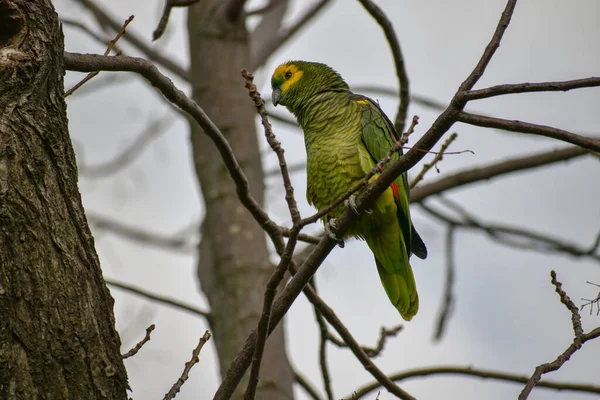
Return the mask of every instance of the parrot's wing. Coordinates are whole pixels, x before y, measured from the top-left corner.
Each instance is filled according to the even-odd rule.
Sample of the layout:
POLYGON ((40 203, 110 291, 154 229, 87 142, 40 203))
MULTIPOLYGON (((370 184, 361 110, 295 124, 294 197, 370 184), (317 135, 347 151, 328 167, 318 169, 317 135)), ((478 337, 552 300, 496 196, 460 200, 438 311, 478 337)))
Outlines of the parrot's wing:
MULTIPOLYGON (((357 102, 362 113, 362 140, 364 145, 375 164, 385 157, 387 152, 400 138, 392 123, 376 102, 369 98, 364 96, 353 94, 351 99, 357 102)), ((422 259, 427 258, 427 250, 423 241, 412 225, 410 217, 409 201, 409 189, 406 174, 402 174, 391 186, 398 211, 398 217, 407 250, 422 259)), ((400 151, 391 156, 392 162, 398 159, 402 154, 401 148, 400 151)))

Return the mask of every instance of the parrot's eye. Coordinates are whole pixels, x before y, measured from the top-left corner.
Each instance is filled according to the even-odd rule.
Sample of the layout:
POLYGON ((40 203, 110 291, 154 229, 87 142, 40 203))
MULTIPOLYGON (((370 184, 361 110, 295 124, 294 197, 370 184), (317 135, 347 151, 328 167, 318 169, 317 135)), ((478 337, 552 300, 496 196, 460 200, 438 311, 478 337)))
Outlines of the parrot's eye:
POLYGON ((292 73, 291 71, 287 71, 284 75, 284 78, 287 80, 291 78, 292 77, 292 73))

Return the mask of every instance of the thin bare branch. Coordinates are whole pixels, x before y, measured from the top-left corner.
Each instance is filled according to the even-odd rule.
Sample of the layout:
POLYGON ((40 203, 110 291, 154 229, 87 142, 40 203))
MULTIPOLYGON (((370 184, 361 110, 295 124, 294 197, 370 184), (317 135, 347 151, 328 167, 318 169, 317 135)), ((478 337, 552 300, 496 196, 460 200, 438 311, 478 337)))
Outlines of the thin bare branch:
POLYGON ((403 132, 405 127, 410 99, 409 79, 404 62, 404 59, 398 39, 392 24, 383 11, 374 3, 370 0, 358 0, 362 5, 377 22, 381 26, 392 53, 399 85, 399 102, 398 111, 395 120, 394 125, 397 132, 403 132))
POLYGON ((428 197, 434 195, 463 186, 503 175, 530 169, 576 158, 589 154, 588 151, 577 146, 573 146, 560 149, 543 152, 497 162, 487 165, 477 166, 449 175, 427 184, 414 188, 411 192, 411 202, 415 203, 421 202, 428 197))
MULTIPOLYGON (((382 327, 380 329, 380 335, 376 346, 374 347, 361 346, 362 350, 371 358, 377 357, 381 354, 385 347, 388 338, 397 336, 398 333, 403 329, 403 325, 398 325, 390 328, 382 327)), ((328 333, 328 340, 332 343, 341 348, 346 348, 349 346, 341 340, 332 335, 333 334, 328 333)))
POLYGON ((332 0, 320 0, 315 3, 295 22, 289 27, 281 29, 279 33, 272 38, 271 40, 264 42, 262 46, 254 51, 252 55, 251 70, 256 70, 264 64, 270 56, 291 38, 296 33, 324 9, 324 7, 332 0))
POLYGON ((198 2, 200 0, 165 0, 165 3, 161 17, 157 26, 153 32, 153 41, 158 40, 164 33, 166 29, 169 20, 171 9, 175 7, 185 7, 190 6, 198 2))
POLYGON ((515 132, 542 136, 558 140, 577 145, 583 148, 600 153, 600 139, 597 139, 579 135, 560 129, 548 126, 535 124, 514 120, 509 120, 468 113, 463 111, 458 113, 456 120, 463 123, 483 127, 499 129, 515 132))
POLYGON ((87 216, 88 222, 95 231, 107 231, 127 238, 141 244, 152 246, 168 250, 181 252, 187 254, 191 253, 196 249, 196 244, 190 242, 189 237, 183 237, 177 234, 169 235, 164 235, 146 231, 138 227, 128 225, 114 219, 98 215, 88 211, 87 216))
POLYGON ((189 377, 189 374, 194 365, 199 362, 199 355, 202 348, 207 341, 211 338, 211 334, 207 330, 202 337, 201 337, 197 346, 192 353, 192 357, 189 361, 185 363, 185 367, 181 375, 164 397, 163 400, 170 400, 174 398, 181 389, 182 386, 186 381, 189 377))
MULTIPOLYGON (((310 284, 307 284, 301 289, 306 297, 336 331, 341 336, 343 341, 352 352, 367 371, 391 393, 401 399, 413 399, 415 398, 395 384, 376 366, 367 354, 354 338, 332 309, 320 298, 310 284)), ((296 278, 301 272, 301 270, 296 270, 294 265, 290 264, 290 271, 296 278)), ((397 329, 396 333, 400 328, 392 328, 392 330, 397 329)))
MULTIPOLYGON (((589 305, 590 307, 590 315, 592 315, 595 304, 597 311, 596 316, 600 315, 600 292, 599 292, 595 299, 588 299, 584 298, 580 299, 586 301, 586 303, 582 304, 580 310, 582 312, 584 308, 589 305)), ((586 283, 599 287, 600 287, 598 284, 587 281, 586 283)), ((594 250, 594 251, 597 246, 593 246, 594 250)), ((599 233, 598 238, 600 238, 600 234, 599 233)))
MULTIPOLYGON (((474 368, 469 366, 464 367, 456 366, 433 366, 411 370, 390 375, 390 379, 397 382, 413 378, 420 378, 429 376, 448 375, 454 375, 468 377, 488 379, 518 384, 526 383, 529 380, 527 376, 497 371, 474 368)), ((538 387, 563 391, 570 391, 584 393, 600 394, 600 386, 551 381, 539 382, 538 387)), ((360 388, 352 395, 345 397, 345 399, 360 399, 376 390, 381 389, 381 384, 375 381, 360 388)))
MULTIPOLYGON (((189 82, 189 71, 176 63, 169 57, 163 55, 159 52, 148 45, 145 40, 130 30, 124 39, 135 47, 150 60, 155 62, 163 66, 168 70, 184 80, 189 82)), ((100 6, 94 0, 78 0, 76 1, 90 11, 95 18, 102 27, 107 27, 116 32, 120 31, 121 23, 117 19, 110 15, 100 6)))
POLYGON ((446 243, 446 273, 444 291, 444 295, 441 309, 438 315, 436 327, 434 335, 434 341, 440 341, 445 332, 448 322, 453 310, 454 302, 454 297, 453 292, 456 268, 455 265, 455 240, 455 226, 451 224, 447 228, 446 243))
POLYGON ((295 370, 293 371, 295 380, 306 393, 313 400, 321 400, 321 398, 319 394, 316 390, 313 385, 311 385, 305 377, 297 371, 295 370))
POLYGON ((144 338, 139 342, 130 350, 126 353, 122 355, 122 359, 126 359, 133 356, 137 354, 142 347, 150 340, 150 336, 152 332, 155 328, 155 324, 151 324, 146 330, 146 333, 144 338))
POLYGON ((447 138, 440 148, 439 152, 435 156, 431 162, 423 164, 422 170, 418 174, 409 185, 409 189, 413 189, 424 177, 427 172, 435 165, 437 170, 437 163, 441 161, 445 152, 452 142, 457 138, 457 134, 453 133, 450 137, 447 138))
MULTIPOLYGON (((399 91, 389 87, 374 85, 352 85, 351 87, 354 92, 361 93, 365 92, 380 95, 394 97, 399 97, 399 91)), ((426 96, 412 93, 410 96, 410 102, 437 111, 444 111, 448 106, 448 104, 431 98, 426 96)))
MULTIPOLYGON (((95 32, 90 28, 86 25, 80 21, 72 19, 60 17, 60 21, 63 25, 73 27, 78 29, 84 32, 92 38, 98 42, 106 47, 110 45, 111 40, 95 32)), ((121 51, 116 45, 112 45, 115 52, 120 53, 121 51)))
POLYGON ((300 223, 301 217, 294 195, 294 191, 289 174, 287 164, 284 155, 285 152, 272 130, 272 127, 268 119, 268 115, 265 108, 265 104, 261 96, 253 82, 253 75, 244 69, 242 75, 246 82, 245 86, 249 91, 249 96, 253 101, 258 113, 261 118, 261 122, 264 128, 265 136, 271 148, 277 156, 279 163, 280 171, 283 181, 285 192, 285 197, 293 224, 300 223))
POLYGON ((477 90, 471 90, 464 94, 467 100, 475 100, 511 94, 539 92, 566 91, 583 88, 597 87, 600 86, 600 77, 591 77, 575 80, 551 82, 531 83, 509 84, 499 85, 477 90))
POLYGON ((600 326, 589 333, 584 333, 581 323, 581 319, 578 308, 573 302, 562 288, 562 284, 557 279, 555 271, 551 271, 551 281, 555 289, 559 296, 561 301, 570 312, 574 334, 573 342, 569 347, 552 362, 539 365, 535 370, 533 374, 529 379, 519 396, 517 400, 526 400, 533 389, 541 379, 543 374, 555 371, 559 369, 569 360, 572 355, 580 349, 585 342, 600 337, 600 326))
POLYGON ((545 253, 552 252, 567 254, 576 257, 583 257, 592 259, 600 262, 600 254, 590 254, 589 249, 578 246, 550 236, 546 234, 522 228, 507 225, 483 223, 476 217, 469 213, 457 204, 444 197, 442 200, 445 205, 450 207, 461 215, 467 221, 462 221, 450 217, 432 208, 431 206, 424 203, 419 203, 424 210, 435 217, 448 224, 452 224, 463 229, 480 230, 484 232, 492 239, 502 244, 513 247, 526 250, 531 250, 545 253), (511 236, 522 239, 528 239, 532 243, 525 243, 510 239, 511 236))
POLYGON ((165 129, 169 126, 172 120, 169 115, 153 120, 129 145, 111 160, 107 162, 95 165, 87 165, 80 162, 79 169, 80 176, 92 179, 95 179, 110 176, 129 165, 142 153, 151 142, 165 133, 165 129))
MULTIPOLYGON (((315 316, 319 329, 319 362, 323 383, 328 400, 332 400, 335 398, 333 392, 327 358, 327 342, 330 335, 328 329, 327 324, 318 308, 314 307, 315 316)), ((316 294, 317 292, 316 280, 314 276, 310 283, 316 294)))
POLYGON ((206 319, 210 319, 210 314, 209 312, 173 299, 164 296, 149 292, 149 291, 127 284, 115 281, 111 279, 105 278, 105 283, 109 286, 120 289, 135 295, 140 296, 148 300, 160 303, 164 305, 170 306, 180 310, 188 312, 206 319))
MULTIPOLYGON (((134 17, 132 14, 123 24, 121 28, 118 32, 114 39, 110 41, 106 50, 103 56, 107 56, 109 55, 119 39, 124 35, 125 35, 127 26, 133 21, 134 17)), ((99 71, 94 71, 87 74, 81 81, 76 84, 70 89, 65 92, 64 96, 65 98, 69 96, 79 88, 87 82, 94 77, 99 74, 99 71)))

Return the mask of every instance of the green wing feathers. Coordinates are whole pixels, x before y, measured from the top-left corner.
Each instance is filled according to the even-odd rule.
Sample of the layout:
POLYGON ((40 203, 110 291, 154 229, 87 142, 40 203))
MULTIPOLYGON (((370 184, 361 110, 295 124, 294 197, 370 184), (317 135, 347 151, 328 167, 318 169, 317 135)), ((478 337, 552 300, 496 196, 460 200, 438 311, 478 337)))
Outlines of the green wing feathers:
MULTIPOLYGON (((411 254, 424 259, 427 255, 427 250, 423 241, 412 225, 409 206, 410 201, 408 184, 406 174, 402 174, 378 200, 376 206, 379 212, 375 213, 370 223, 378 228, 368 227, 362 233, 374 254, 380 279, 390 300, 405 320, 410 320, 418 312, 418 297, 415 280, 409 260, 411 254)), ((362 113, 362 141, 371 158, 373 166, 385 156, 390 147, 400 139, 392 124, 384 113, 374 101, 362 96, 355 95, 354 99, 360 106, 362 113)), ((396 160, 402 155, 401 151, 392 156, 392 161, 396 160)))

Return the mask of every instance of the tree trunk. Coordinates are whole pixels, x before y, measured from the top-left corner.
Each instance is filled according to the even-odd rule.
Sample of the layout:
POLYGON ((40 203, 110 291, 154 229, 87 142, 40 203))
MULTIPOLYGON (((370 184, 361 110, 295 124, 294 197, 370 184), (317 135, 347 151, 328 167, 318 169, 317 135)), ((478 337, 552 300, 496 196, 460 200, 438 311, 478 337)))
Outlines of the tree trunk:
MULTIPOLYGON (((202 288, 211 304, 212 316, 211 324, 219 357, 221 372, 225 373, 251 330, 255 329, 262 310, 264 289, 273 270, 266 243, 265 233, 239 201, 232 181, 219 154, 209 139, 196 124, 191 123, 191 136, 196 169, 204 198, 206 213, 203 225, 198 274, 202 288)), ((249 66, 250 55, 247 31, 242 11, 237 17, 224 11, 224 7, 231 2, 220 0, 205 0, 190 7, 188 17, 193 97, 226 136, 248 178, 252 194, 262 204, 264 195, 264 179, 255 127, 255 111, 240 74, 241 69, 249 66)), ((261 379, 256 399, 293 399, 293 375, 286 356, 283 324, 280 324, 267 343, 261 370, 261 379)), ((247 383, 247 379, 239 385, 236 396, 240 396, 247 383)))
POLYGON ((63 91, 63 34, 50 0, 0 0, 0 399, 126 399, 127 377, 120 353, 120 340, 115 329, 112 298, 103 280, 99 262, 81 202, 75 158, 69 135, 63 91))

